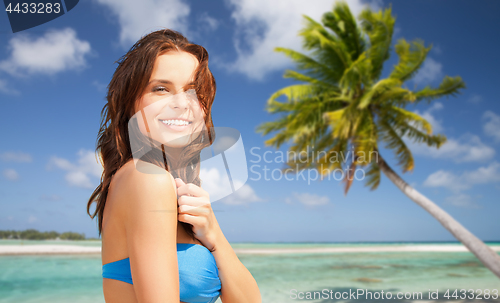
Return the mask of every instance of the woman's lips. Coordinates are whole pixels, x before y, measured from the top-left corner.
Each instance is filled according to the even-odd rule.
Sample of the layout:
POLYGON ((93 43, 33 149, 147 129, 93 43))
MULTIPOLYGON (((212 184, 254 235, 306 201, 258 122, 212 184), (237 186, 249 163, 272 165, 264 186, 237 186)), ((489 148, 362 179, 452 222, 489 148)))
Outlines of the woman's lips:
POLYGON ((159 122, 168 128, 175 131, 179 131, 180 132, 185 130, 191 126, 192 122, 188 122, 190 123, 186 125, 181 125, 169 124, 162 122, 162 120, 159 122))

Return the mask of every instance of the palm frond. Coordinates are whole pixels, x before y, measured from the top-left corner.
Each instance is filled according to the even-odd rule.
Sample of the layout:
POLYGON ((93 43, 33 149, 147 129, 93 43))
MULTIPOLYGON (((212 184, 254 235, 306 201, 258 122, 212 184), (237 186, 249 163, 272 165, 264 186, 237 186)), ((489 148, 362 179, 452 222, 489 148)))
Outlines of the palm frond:
POLYGON ((296 102, 297 102, 306 98, 309 98, 314 95, 320 93, 321 88, 314 85, 308 84, 294 84, 280 89, 271 95, 267 102, 266 109, 269 113, 273 113, 293 111, 296 106, 296 102), (287 97, 287 100, 284 102, 280 102, 276 100, 278 98, 283 95, 287 97))
POLYGON ((444 135, 440 134, 432 135, 426 134, 414 126, 406 122, 402 122, 393 126, 397 128, 401 135, 407 137, 416 143, 426 143, 429 147, 433 147, 440 148, 441 145, 447 141, 447 139, 444 135))
POLYGON ((308 71, 308 75, 315 78, 321 79, 322 81, 330 83, 330 82, 335 83, 338 79, 340 75, 338 70, 331 69, 328 65, 323 64, 308 56, 294 50, 280 47, 275 47, 274 51, 283 53, 284 54, 295 62, 297 66, 297 69, 304 71, 308 71))
POLYGON ((274 131, 280 131, 271 138, 264 142, 266 146, 275 146, 278 150, 281 145, 289 140, 293 135, 293 131, 288 130, 287 125, 293 120, 294 116, 291 114, 284 116, 280 117, 278 120, 265 122, 261 124, 256 127, 256 132, 260 133, 264 136, 274 131))
POLYGON ((313 49, 320 50, 328 56, 323 56, 323 59, 328 58, 327 65, 334 70, 338 69, 343 72, 344 69, 351 64, 351 59, 345 45, 336 37, 328 32, 323 25, 317 22, 311 18, 303 14, 305 21, 305 28, 299 31, 299 35, 303 37, 303 48, 307 50, 313 49))
POLYGON ((417 72, 420 67, 423 63, 426 58, 427 54, 432 47, 425 48, 424 44, 422 40, 418 39, 409 43, 404 39, 399 39, 395 46, 395 51, 399 57, 399 62, 395 65, 393 70, 389 76, 389 78, 399 79, 402 83, 412 78, 417 72))
POLYGON ((460 94, 459 89, 465 89, 466 85, 465 84, 460 76, 452 77, 446 76, 441 83, 438 88, 432 88, 428 86, 417 92, 415 92, 416 102, 426 99, 429 102, 435 99, 440 98, 444 96, 449 97, 450 95, 453 96, 460 94))
POLYGON ((390 7, 382 11, 375 13, 368 8, 363 10, 359 16, 361 22, 361 26, 363 30, 368 36, 370 40, 370 46, 367 51, 371 62, 372 69, 370 75, 370 80, 375 80, 379 78, 382 72, 384 62, 390 57, 390 48, 392 40, 393 30, 395 22, 395 18, 391 16, 392 7, 390 7))
POLYGON ((396 106, 390 106, 386 109, 388 113, 393 115, 393 119, 395 120, 397 124, 404 123, 411 125, 415 125, 417 127, 425 130, 428 135, 432 135, 432 126, 426 119, 419 115, 415 113, 396 106))
POLYGON ((326 27, 330 29, 339 37, 340 41, 345 45, 351 59, 351 61, 354 61, 365 51, 366 43, 353 15, 352 15, 348 5, 344 1, 340 1, 334 6, 333 11, 324 13, 322 17, 322 22, 326 27))
POLYGON ((322 112, 338 109, 341 105, 337 102, 330 102, 328 93, 324 95, 316 95, 309 97, 304 97, 301 99, 285 102, 271 101, 266 109, 270 112, 288 112, 288 114, 273 122, 266 122, 258 126, 256 131, 266 135, 274 131, 280 131, 274 137, 266 141, 266 145, 273 145, 279 148, 280 145, 290 140, 300 146, 306 144, 312 144, 314 137, 323 133, 329 125, 325 123, 322 112))
POLYGON ((386 148, 394 150, 396 157, 398 160, 397 166, 398 165, 402 166, 404 172, 413 170, 414 166, 414 160, 411 152, 406 145, 402 139, 400 133, 399 135, 383 117, 379 122, 380 130, 380 137, 382 141, 387 143, 386 148))
POLYGON ((386 79, 382 79, 372 86, 365 89, 364 95, 362 96, 358 105, 358 109, 363 109, 367 107, 375 99, 379 96, 385 93, 393 88, 401 87, 401 81, 397 79, 388 78, 386 79))
POLYGON ((316 168, 320 173, 322 177, 330 173, 334 173, 336 169, 337 170, 342 170, 343 168, 341 160, 341 155, 345 154, 348 145, 348 141, 343 139, 337 139, 333 141, 333 146, 324 153, 321 153, 322 157, 317 160, 316 168))
POLYGON ((287 69, 284 74, 283 78, 291 78, 295 80, 303 82, 307 82, 313 84, 324 87, 325 89, 329 89, 332 85, 321 80, 307 75, 305 75, 296 71, 287 69))
POLYGON ((379 95, 375 98, 372 99, 371 104, 383 106, 389 105, 396 106, 401 106, 403 107, 410 103, 415 101, 416 97, 413 92, 405 88, 401 87, 392 87, 392 88, 385 90, 379 95))
POLYGON ((361 123, 357 129, 355 134, 352 139, 352 143, 354 147, 354 153, 358 156, 357 161, 357 165, 365 166, 371 161, 370 156, 373 151, 377 150, 378 132, 377 126, 373 120, 373 118, 369 111, 364 111, 361 117, 361 123))
POLYGON ((375 190, 379 186, 381 178, 380 169, 378 164, 377 161, 373 161, 369 164, 369 168, 365 175, 366 180, 365 185, 366 186, 370 187, 370 190, 375 190))
POLYGON ((339 85, 343 91, 348 90, 352 90, 362 84, 365 86, 371 86, 371 80, 368 75, 369 75, 371 68, 371 61, 366 57, 366 53, 362 53, 344 72, 340 81, 339 85))
POLYGON ((346 140, 349 138, 352 128, 353 121, 346 116, 347 108, 342 108, 332 111, 323 113, 323 117, 326 119, 326 123, 328 123, 332 130, 332 134, 333 138, 346 140))

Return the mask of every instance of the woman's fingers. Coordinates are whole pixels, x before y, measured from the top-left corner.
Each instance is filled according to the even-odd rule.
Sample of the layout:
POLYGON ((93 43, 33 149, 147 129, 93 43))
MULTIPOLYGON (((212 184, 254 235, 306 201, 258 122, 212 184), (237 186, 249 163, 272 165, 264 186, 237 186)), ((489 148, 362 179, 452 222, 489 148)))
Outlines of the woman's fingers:
POLYGON ((203 219, 197 216, 195 216, 188 214, 179 214, 178 216, 178 220, 182 222, 188 223, 193 225, 193 227, 196 227, 202 224, 199 222, 203 220, 203 219))
MULTIPOLYGON (((178 220, 182 222, 188 223, 192 225, 193 225, 193 230, 195 234, 207 228, 209 222, 207 218, 202 216, 196 216, 188 214, 179 214, 178 216, 178 220)), ((204 234, 204 232, 201 233, 204 234)))
POLYGON ((180 205, 178 208, 178 213, 181 214, 187 214, 199 216, 200 215, 205 215, 210 213, 210 211, 209 209, 204 207, 200 207, 188 205, 180 205))
POLYGON ((208 193, 200 187, 192 183, 185 184, 181 179, 177 178, 176 181, 177 188, 177 192, 178 196, 187 195, 189 195, 197 197, 208 196, 208 193))
POLYGON ((197 197, 187 196, 186 195, 178 197, 178 205, 188 205, 197 207, 204 206, 211 203, 210 202, 210 201, 204 197, 197 197))
POLYGON ((176 181, 178 200, 178 221, 192 224, 195 237, 206 246, 213 247, 215 244, 213 239, 214 229, 214 222, 215 218, 211 206, 209 194, 204 190, 202 188, 191 183, 185 184, 179 177, 176 181))

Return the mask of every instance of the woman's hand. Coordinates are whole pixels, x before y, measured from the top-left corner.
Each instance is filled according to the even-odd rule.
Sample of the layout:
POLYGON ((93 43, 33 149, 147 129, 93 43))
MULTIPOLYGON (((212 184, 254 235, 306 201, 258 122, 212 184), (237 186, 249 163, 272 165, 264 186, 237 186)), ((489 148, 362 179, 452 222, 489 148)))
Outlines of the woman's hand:
POLYGON ((220 297, 223 302, 232 303, 262 303, 262 298, 257 283, 249 271, 241 262, 228 241, 223 234, 213 213, 208 193, 200 187, 190 183, 186 185, 180 178, 175 179, 177 188, 178 200, 178 220, 184 222, 192 224, 195 236, 209 250, 216 250, 212 253, 215 258, 221 282, 221 293, 220 297))
POLYGON ((191 183, 185 184, 180 178, 176 178, 175 180, 177 188, 178 202, 178 220, 192 225, 195 236, 205 247, 212 251, 215 249, 216 239, 218 233, 220 229, 212 209, 208 193, 202 188, 191 183))

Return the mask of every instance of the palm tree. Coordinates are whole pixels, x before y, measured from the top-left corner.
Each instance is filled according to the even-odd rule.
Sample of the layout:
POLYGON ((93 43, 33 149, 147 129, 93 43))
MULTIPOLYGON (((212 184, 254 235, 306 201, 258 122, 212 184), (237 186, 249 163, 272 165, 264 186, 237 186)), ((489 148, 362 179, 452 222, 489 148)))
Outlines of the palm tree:
POLYGON ((256 130, 264 135, 276 131, 273 137, 265 141, 265 145, 279 148, 283 143, 291 141, 290 151, 300 156, 288 159, 284 173, 295 172, 306 169, 317 169, 322 178, 333 171, 339 171, 344 174, 345 196, 353 180, 352 172, 358 167, 366 167, 366 185, 373 190, 379 186, 381 171, 408 197, 427 211, 472 252, 487 267, 500 278, 500 256, 442 209, 406 183, 389 165, 380 154, 378 144, 384 142, 386 148, 393 150, 403 173, 414 169, 414 158, 402 137, 438 148, 447 140, 443 134, 432 134, 432 126, 425 118, 404 108, 410 104, 416 104, 426 99, 428 103, 438 98, 457 95, 466 86, 460 77, 445 77, 436 89, 429 86, 414 92, 403 85, 417 73, 432 46, 426 48, 422 40, 418 39, 409 43, 404 39, 398 40, 394 47, 399 59, 387 78, 380 79, 384 62, 389 58, 395 18, 391 14, 391 8, 374 12, 366 7, 358 16, 361 25, 357 24, 345 2, 337 2, 331 11, 324 13, 320 24, 304 14, 305 27, 298 33, 303 39, 303 48, 312 52, 309 56, 287 48, 277 47, 275 51, 281 52, 293 60, 301 72, 286 69, 284 77, 304 82, 280 89, 267 100, 266 110, 270 113, 282 113, 281 117, 274 121, 261 123, 256 130), (349 155, 350 149, 353 153, 352 160, 343 164, 334 155, 349 155), (281 102, 276 99, 283 95, 288 99, 281 102))

